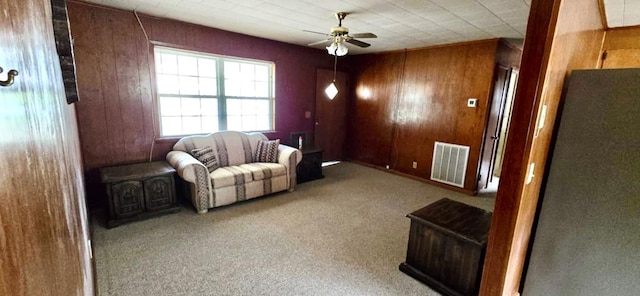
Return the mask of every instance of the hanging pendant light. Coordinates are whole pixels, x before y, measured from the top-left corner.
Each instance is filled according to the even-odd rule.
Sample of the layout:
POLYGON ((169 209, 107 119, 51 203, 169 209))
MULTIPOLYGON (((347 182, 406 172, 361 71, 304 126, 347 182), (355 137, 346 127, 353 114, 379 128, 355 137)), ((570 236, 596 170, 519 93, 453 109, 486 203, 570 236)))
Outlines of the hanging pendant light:
POLYGON ((338 90, 336 86, 335 85, 335 79, 325 90, 326 95, 332 100, 334 99, 338 92, 338 90))
MULTIPOLYGON (((325 89, 325 92, 329 99, 332 100, 334 99, 338 92, 338 90, 335 84, 336 76, 336 72, 338 52, 338 46, 336 46, 333 53, 334 57, 334 75, 332 83, 325 89)), ((332 43, 332 47, 335 44, 337 43, 332 43)), ((345 49, 344 45, 342 45, 345 49)), ((345 51, 345 53, 343 55, 347 53, 345 51)))

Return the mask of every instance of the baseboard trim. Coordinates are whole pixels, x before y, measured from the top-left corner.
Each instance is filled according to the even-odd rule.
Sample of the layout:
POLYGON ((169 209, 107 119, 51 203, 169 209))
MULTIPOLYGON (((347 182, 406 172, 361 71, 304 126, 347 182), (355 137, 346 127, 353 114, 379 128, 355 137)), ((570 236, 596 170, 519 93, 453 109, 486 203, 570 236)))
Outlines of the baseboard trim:
POLYGON ((466 189, 453 186, 423 178, 402 172, 393 169, 389 169, 375 165, 360 161, 351 159, 348 159, 347 161, 372 168, 408 178, 425 183, 439 187, 451 190, 472 196, 477 195, 477 191, 468 190, 466 189))

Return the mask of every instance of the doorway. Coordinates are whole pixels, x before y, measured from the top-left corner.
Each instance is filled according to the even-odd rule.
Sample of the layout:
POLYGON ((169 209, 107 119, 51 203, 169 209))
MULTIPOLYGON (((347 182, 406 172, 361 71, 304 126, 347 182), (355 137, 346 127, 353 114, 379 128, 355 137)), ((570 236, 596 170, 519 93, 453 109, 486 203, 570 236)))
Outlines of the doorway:
POLYGON ((494 84, 493 91, 489 105, 489 117, 486 124, 485 133, 479 168, 478 183, 477 187, 479 192, 497 192, 504 154, 504 149, 507 138, 507 134, 510 122, 513 102, 518 74, 517 70, 511 67, 506 67, 501 65, 497 65, 494 74, 494 84))
POLYGON ((314 139, 314 144, 315 148, 323 150, 323 162, 343 160, 345 153, 346 125, 346 117, 348 90, 347 89, 347 74, 343 72, 335 72, 335 84, 338 90, 337 94, 333 99, 329 99, 324 90, 334 79, 334 74, 333 70, 317 69, 316 96, 314 139))

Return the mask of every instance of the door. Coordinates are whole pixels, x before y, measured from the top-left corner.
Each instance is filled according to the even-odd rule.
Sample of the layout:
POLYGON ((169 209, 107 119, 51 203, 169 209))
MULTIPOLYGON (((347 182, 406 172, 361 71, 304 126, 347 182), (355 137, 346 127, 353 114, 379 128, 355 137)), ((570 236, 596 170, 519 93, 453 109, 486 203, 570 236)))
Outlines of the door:
POLYGON ((334 78, 334 72, 330 70, 318 69, 317 72, 316 97, 316 116, 314 136, 314 147, 324 150, 323 155, 323 161, 334 161, 343 160, 345 153, 346 123, 347 97, 348 97, 347 83, 347 75, 343 72, 337 72, 335 76, 335 84, 339 92, 333 100, 329 99, 325 93, 326 87, 331 84, 334 78))
POLYGON ((92 272, 82 170, 75 113, 72 105, 67 105, 53 34, 51 4, 49 0, 24 0, 18 1, 0 0, 0 7, 3 13, 0 19, 0 42, 2 49, 0 53, 1 81, 5 82, 9 71, 13 69, 19 71, 12 85, 0 86, 0 185, 0 295, 93 295, 92 272))
POLYGON ((494 85, 489 107, 489 116, 486 124, 485 133, 479 169, 479 174, 478 189, 486 189, 494 182, 493 169, 495 165, 496 158, 496 154, 500 138, 500 129, 502 121, 504 117, 504 109, 507 97, 510 73, 511 69, 497 64, 494 74, 494 85))
POLYGON ((507 92, 507 96, 503 114, 499 137, 498 146, 493 167, 493 176, 499 178, 501 174, 501 170, 504 158, 504 154, 505 150, 512 113, 513 107, 513 101, 515 93, 515 89, 517 84, 518 75, 518 71, 512 68, 510 73, 509 84, 507 92))

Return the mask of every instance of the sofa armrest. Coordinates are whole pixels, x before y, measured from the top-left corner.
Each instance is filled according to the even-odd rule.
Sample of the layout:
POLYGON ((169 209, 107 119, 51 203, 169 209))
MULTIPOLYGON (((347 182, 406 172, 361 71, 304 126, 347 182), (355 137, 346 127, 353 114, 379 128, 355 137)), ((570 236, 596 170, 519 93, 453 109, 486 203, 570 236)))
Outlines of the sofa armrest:
POLYGON ((297 184, 296 177, 296 169, 297 165, 302 159, 302 153, 300 150, 286 145, 280 144, 278 148, 279 157, 278 158, 278 163, 285 165, 287 169, 287 173, 289 177, 289 182, 288 186, 289 190, 293 190, 297 184))
POLYGON ((184 180, 190 183, 191 187, 191 199, 199 214, 207 213, 209 206, 209 201, 211 198, 211 182, 208 170, 205 166, 191 155, 182 151, 171 151, 167 154, 166 158, 169 164, 174 167, 178 175, 184 180))

